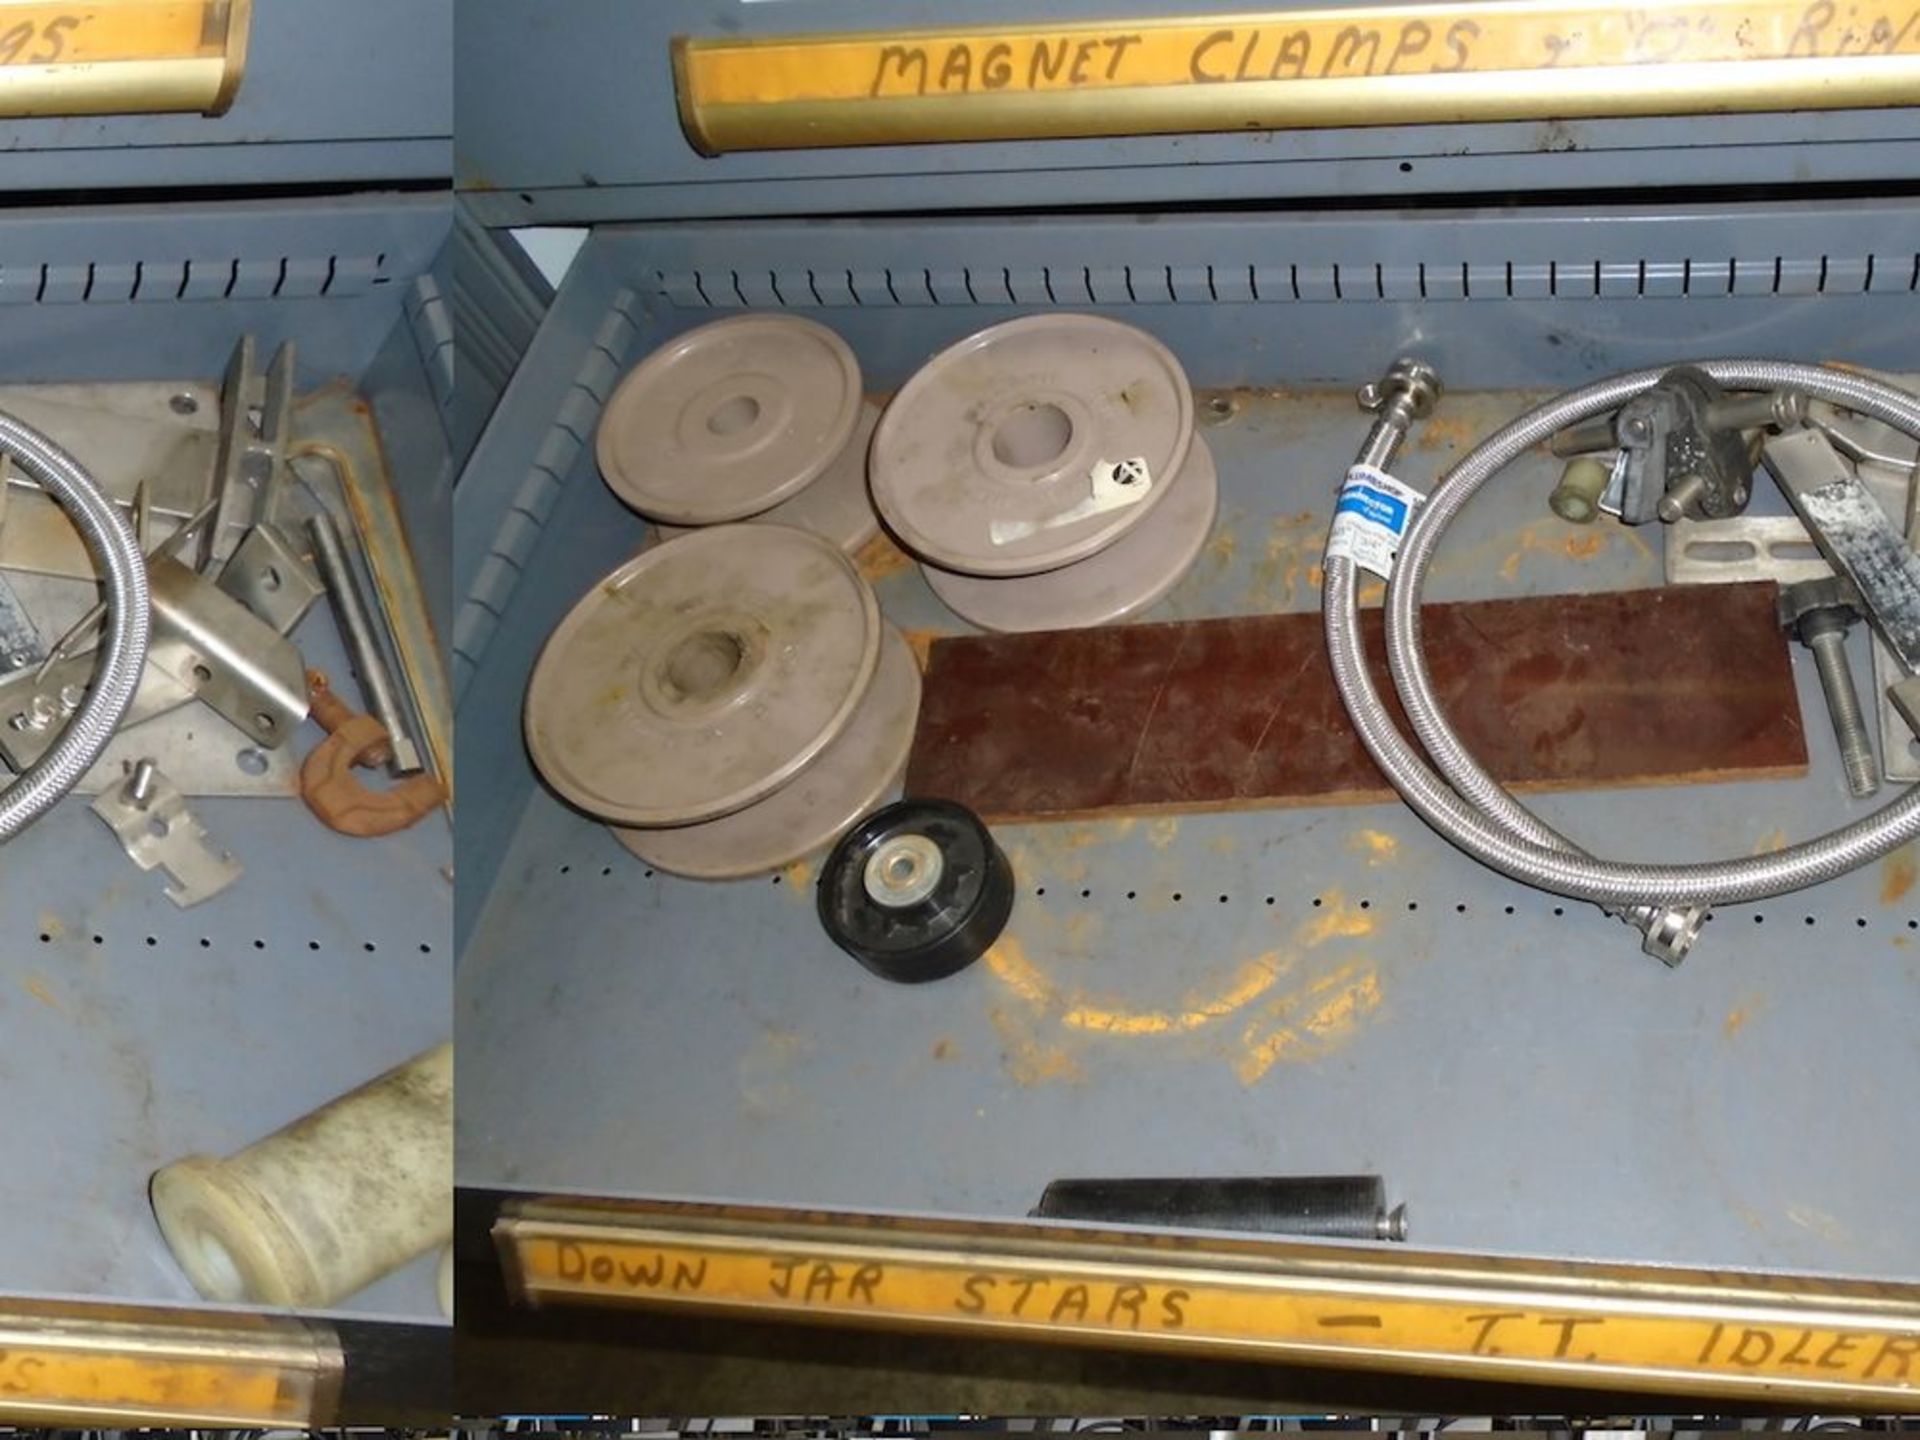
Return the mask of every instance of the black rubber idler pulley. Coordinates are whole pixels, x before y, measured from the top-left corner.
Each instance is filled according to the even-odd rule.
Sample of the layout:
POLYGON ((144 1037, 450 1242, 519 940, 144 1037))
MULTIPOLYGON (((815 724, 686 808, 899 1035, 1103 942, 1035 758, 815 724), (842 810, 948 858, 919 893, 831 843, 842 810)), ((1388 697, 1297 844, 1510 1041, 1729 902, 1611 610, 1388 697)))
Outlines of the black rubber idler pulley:
POLYGON ((1000 935, 1012 911, 1015 883, 1011 865, 979 818, 962 805, 945 800, 911 799, 893 803, 869 815, 842 837, 825 863, 818 886, 819 919, 829 936, 870 971, 893 982, 920 983, 950 976, 977 960, 1000 935))

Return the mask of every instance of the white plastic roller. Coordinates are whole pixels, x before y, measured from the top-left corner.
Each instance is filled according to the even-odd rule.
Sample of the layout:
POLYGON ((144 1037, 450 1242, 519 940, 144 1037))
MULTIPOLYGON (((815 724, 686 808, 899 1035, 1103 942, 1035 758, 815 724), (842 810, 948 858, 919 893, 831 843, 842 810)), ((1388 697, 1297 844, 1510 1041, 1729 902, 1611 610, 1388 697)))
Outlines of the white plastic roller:
POLYGON ((312 1308, 330 1305, 452 1238, 453 1046, 431 1049, 226 1159, 195 1155, 173 1162, 153 1176, 152 1205, 170 1250, 201 1295, 210 1300, 312 1308))

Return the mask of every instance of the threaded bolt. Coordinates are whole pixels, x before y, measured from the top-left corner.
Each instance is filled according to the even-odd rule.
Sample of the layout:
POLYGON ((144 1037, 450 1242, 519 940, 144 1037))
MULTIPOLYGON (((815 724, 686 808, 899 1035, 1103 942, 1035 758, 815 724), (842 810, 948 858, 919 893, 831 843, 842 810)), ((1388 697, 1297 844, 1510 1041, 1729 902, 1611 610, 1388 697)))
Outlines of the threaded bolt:
POLYGON ((1875 794, 1879 787, 1879 768, 1858 697, 1845 646, 1845 630, 1836 627, 1818 629, 1804 637, 1814 656, 1850 791, 1857 799, 1875 794))

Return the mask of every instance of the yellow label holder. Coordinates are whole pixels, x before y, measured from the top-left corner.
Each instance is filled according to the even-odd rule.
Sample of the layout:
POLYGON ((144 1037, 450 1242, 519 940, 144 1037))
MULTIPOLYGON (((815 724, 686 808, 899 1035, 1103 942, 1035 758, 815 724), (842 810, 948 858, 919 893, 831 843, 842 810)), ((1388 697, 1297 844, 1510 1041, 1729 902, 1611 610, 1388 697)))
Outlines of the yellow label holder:
POLYGON ((1508 1259, 1259 1239, 1233 1240, 1018 1224, 979 1224, 733 1207, 549 1199, 510 1203, 493 1230, 512 1292, 526 1303, 696 1309, 752 1316, 1185 1351, 1226 1352, 1385 1371, 1577 1385, 1605 1389, 1907 1408, 1920 1406, 1920 1287, 1757 1274, 1508 1259))
POLYGON ((7 3, 0 0, 0 118, 175 112, 224 113, 231 104, 244 75, 253 0, 92 0, 89 4, 7 3))
POLYGON ((290 1317, 0 1299, 0 1421, 268 1426, 311 1426, 331 1422, 337 1405, 344 1360, 336 1337, 320 1328, 290 1317))
POLYGON ((1339 126, 1908 105, 1920 98, 1920 10, 1903 0, 1705 0, 1641 9, 1557 0, 1486 0, 1469 4, 1369 5, 1158 19, 914 31, 675 39, 673 64, 683 128, 699 152, 938 142, 1140 135, 1339 126))

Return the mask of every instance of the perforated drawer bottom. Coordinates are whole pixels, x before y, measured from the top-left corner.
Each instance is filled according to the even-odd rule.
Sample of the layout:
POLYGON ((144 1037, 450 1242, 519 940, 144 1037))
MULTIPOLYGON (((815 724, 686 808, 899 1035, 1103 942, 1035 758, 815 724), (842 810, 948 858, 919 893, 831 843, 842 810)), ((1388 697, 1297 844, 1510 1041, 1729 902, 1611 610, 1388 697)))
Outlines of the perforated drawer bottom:
MULTIPOLYGON (((1916 1278, 1920 1247, 1895 1198, 1920 1185, 1920 1158, 1903 1140, 1920 1069, 1909 1021, 1920 992, 1920 897, 1911 853, 1799 897, 1718 911, 1690 960, 1675 972, 1640 954, 1637 934, 1592 909, 1508 883, 1454 852, 1396 804, 1004 828, 1021 889, 1009 934, 989 959, 949 982, 894 988, 866 974, 818 932, 808 866, 757 882, 707 886, 648 873, 606 833, 539 791, 519 819, 461 969, 461 1180, 467 1184, 989 1217, 1023 1216, 1052 1177, 1382 1171, 1423 1246, 1916 1278)), ((1231 391, 1233 417, 1205 429, 1224 482, 1221 520, 1199 564, 1156 617, 1317 609, 1317 563, 1333 490, 1365 426, 1346 389, 1231 391)), ((1810 667, 1796 660, 1814 767, 1805 780, 1541 797, 1540 811, 1601 854, 1676 858, 1743 853, 1829 826, 1850 811, 1810 667)), ((1430 589, 1437 600, 1659 585, 1660 536, 1615 526, 1569 527, 1545 510, 1554 464, 1541 457, 1474 504, 1446 543, 1430 589)), ((1528 401, 1514 393, 1451 395, 1397 468, 1419 484, 1528 401)), ((880 580, 885 610, 907 630, 957 628, 910 569, 880 580)))

